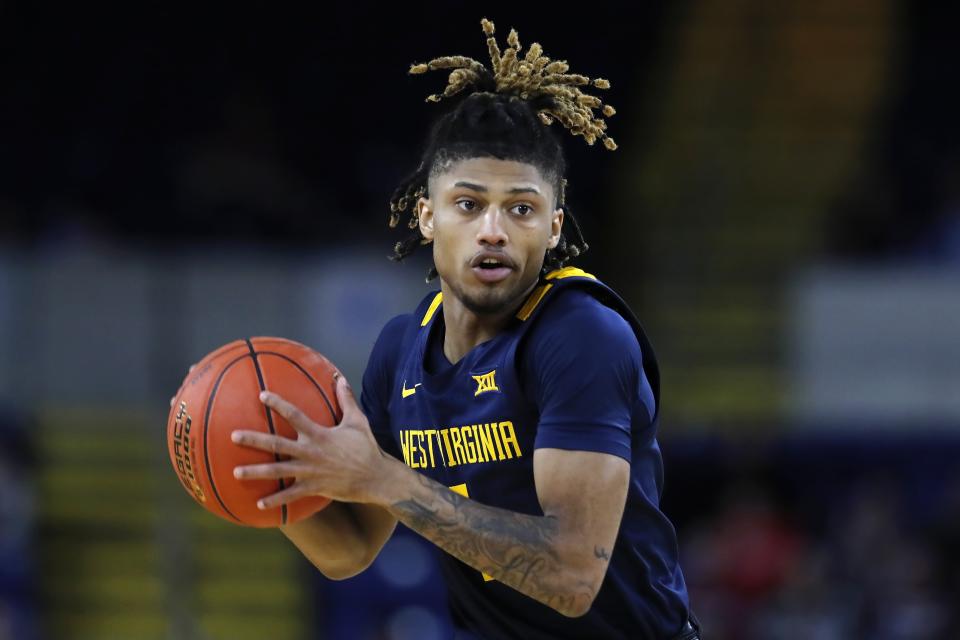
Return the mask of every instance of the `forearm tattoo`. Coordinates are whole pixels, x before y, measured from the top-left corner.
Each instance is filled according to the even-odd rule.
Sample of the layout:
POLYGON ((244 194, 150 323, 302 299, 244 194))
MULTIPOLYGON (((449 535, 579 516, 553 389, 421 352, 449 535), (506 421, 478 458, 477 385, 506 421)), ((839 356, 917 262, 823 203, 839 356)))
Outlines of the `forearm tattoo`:
MULTIPOLYGON (((474 568, 561 612, 575 610, 593 600, 595 589, 587 580, 571 580, 570 572, 564 572, 556 547, 558 525, 555 517, 527 515, 481 504, 467 498, 418 473, 415 489, 410 498, 391 504, 391 510, 398 519, 452 555, 474 568)), ((598 549, 606 556, 606 552, 596 546, 594 552, 599 558, 598 549)))

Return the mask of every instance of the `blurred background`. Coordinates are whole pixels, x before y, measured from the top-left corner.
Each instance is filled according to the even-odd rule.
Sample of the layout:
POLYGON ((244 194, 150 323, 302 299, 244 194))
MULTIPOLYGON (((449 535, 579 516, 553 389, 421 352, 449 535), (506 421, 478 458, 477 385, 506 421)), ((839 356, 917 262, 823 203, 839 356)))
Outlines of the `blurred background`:
POLYGON ((647 327, 664 371, 660 439, 667 467, 663 509, 677 526, 692 603, 711 639, 936 639, 956 637, 960 602, 960 102, 956 3, 885 1, 663 0, 560 8, 515 4, 507 8, 428 0, 413 6, 351 2, 303 9, 146 3, 114 8, 0 1, 0 639, 446 638, 449 630, 433 547, 401 527, 370 571, 343 583, 324 580, 277 531, 236 528, 202 511, 178 485, 164 446, 168 402, 191 364, 224 342, 248 335, 280 335, 307 343, 332 358, 357 386, 374 339, 389 317, 410 310, 436 283, 424 284, 428 255, 392 264, 387 202, 395 185, 414 168, 435 107, 422 100, 444 86, 444 74, 409 77, 408 64, 452 53, 487 60, 479 19, 494 19, 502 39, 511 26, 580 73, 610 78, 615 154, 566 136, 571 167, 568 197, 593 249, 576 263, 620 290, 647 327))

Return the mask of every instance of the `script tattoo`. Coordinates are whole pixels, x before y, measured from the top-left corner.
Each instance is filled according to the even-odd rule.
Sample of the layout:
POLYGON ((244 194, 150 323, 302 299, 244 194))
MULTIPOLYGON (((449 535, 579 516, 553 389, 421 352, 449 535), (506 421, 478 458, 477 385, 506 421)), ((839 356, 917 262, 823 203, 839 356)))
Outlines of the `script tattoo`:
POLYGON ((485 505, 472 501, 420 474, 417 489, 411 498, 391 504, 391 510, 401 521, 446 551, 472 567, 560 612, 578 611, 592 602, 596 589, 586 580, 570 580, 570 573, 564 572, 555 544, 558 536, 558 525, 555 517, 527 515, 485 505))

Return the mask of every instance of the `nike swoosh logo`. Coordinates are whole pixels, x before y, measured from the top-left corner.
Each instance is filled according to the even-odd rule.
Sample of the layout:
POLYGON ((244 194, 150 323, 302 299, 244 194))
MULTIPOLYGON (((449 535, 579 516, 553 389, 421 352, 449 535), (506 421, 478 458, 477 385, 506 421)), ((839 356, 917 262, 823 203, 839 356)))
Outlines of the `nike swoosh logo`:
POLYGON ((415 384, 413 388, 408 389, 405 385, 405 380, 402 386, 402 397, 405 398, 415 394, 416 392, 416 387, 421 386, 421 383, 415 384))

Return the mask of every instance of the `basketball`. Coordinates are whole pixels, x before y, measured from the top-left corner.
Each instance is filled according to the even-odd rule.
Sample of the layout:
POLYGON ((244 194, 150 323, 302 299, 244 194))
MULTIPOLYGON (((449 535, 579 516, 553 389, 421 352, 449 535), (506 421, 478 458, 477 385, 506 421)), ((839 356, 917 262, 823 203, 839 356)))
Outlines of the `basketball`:
POLYGON ((212 513, 235 524, 254 527, 274 527, 299 521, 326 507, 331 500, 318 496, 303 498, 277 508, 262 510, 257 507, 257 500, 290 486, 292 479, 236 479, 232 473, 236 466, 276 462, 287 458, 233 443, 230 434, 236 430, 256 430, 297 440, 297 432, 284 418, 258 400, 262 390, 275 392, 298 407, 317 424, 334 427, 343 416, 336 397, 334 375, 339 371, 328 359, 305 345, 281 338, 256 337, 228 343, 204 357, 188 374, 173 400, 167 424, 167 442, 171 461, 182 486, 202 506, 212 513))

